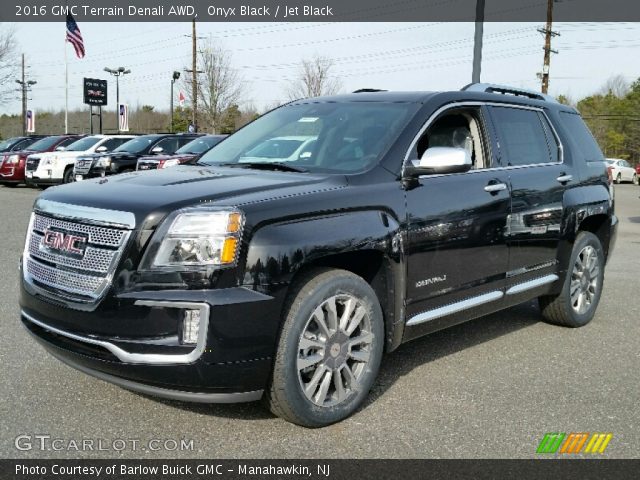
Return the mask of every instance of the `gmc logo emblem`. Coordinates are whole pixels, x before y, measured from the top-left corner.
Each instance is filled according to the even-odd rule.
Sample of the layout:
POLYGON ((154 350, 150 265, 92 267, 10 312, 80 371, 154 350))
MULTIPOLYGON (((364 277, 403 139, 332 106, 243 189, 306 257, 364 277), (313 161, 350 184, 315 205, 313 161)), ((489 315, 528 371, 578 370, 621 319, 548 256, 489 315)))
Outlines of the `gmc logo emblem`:
POLYGON ((85 252, 87 241, 87 237, 80 234, 73 233, 50 229, 45 229, 42 245, 48 248, 64 255, 82 258, 85 252))

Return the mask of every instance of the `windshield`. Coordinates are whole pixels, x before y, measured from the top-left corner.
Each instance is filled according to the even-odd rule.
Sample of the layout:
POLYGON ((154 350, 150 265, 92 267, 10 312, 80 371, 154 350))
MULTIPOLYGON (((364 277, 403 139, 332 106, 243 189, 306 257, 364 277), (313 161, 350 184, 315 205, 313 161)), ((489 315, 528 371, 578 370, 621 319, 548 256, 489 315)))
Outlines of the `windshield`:
POLYGON ((222 138, 216 137, 202 137, 194 140, 186 144, 175 152, 177 154, 200 154, 205 152, 211 148, 222 140, 222 138))
POLYGON ((64 149, 67 151, 85 151, 89 149, 104 137, 86 137, 72 143, 64 149))
POLYGON ((420 106, 408 103, 353 102, 349 103, 309 103, 285 106, 266 114, 231 136, 204 155, 198 163, 207 165, 234 164, 241 166, 245 163, 247 167, 258 164, 282 163, 311 172, 342 173, 359 171, 368 168, 377 163, 420 106))
POLYGON ((122 151, 132 153, 139 153, 146 149, 150 145, 156 141, 158 137, 143 137, 134 138, 123 144, 114 150, 114 152, 122 151))
POLYGON ((9 149, 13 144, 17 142, 17 140, 15 139, 6 139, 8 140, 0 141, 0 151, 3 151, 9 149))
POLYGON ((54 136, 52 137, 47 137, 37 141, 30 145, 26 150, 41 151, 46 151, 50 149, 60 141, 63 138, 59 136, 54 136))

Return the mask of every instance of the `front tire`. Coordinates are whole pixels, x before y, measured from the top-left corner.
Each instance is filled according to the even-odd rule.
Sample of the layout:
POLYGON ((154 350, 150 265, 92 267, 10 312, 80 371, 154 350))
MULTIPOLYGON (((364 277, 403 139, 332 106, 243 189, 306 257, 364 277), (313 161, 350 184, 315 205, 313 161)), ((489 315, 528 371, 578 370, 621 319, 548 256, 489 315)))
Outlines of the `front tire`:
POLYGON ((635 185, 639 185, 639 182, 637 173, 634 173, 632 180, 632 183, 635 185))
POLYGON ((597 308, 601 295, 603 285, 605 264, 603 251, 599 238, 592 233, 583 231, 578 234, 575 242, 564 284, 559 295, 539 297, 539 304, 544 318, 548 323, 575 328, 583 326, 591 321, 597 308))
POLYGON ((286 316, 280 337, 270 385, 267 391, 266 400, 273 413, 293 423, 307 427, 322 427, 339 421, 353 414, 365 399, 378 373, 384 346, 383 314, 375 292, 362 278, 348 271, 333 269, 316 269, 306 274, 296 282, 285 311, 286 316))
POLYGON ((618 173, 618 175, 616 177, 615 183, 617 184, 621 184, 622 182, 622 178, 621 173, 618 173))
POLYGON ((73 174, 73 167, 68 167, 64 172, 63 178, 63 182, 64 184, 71 183, 75 181, 73 174))

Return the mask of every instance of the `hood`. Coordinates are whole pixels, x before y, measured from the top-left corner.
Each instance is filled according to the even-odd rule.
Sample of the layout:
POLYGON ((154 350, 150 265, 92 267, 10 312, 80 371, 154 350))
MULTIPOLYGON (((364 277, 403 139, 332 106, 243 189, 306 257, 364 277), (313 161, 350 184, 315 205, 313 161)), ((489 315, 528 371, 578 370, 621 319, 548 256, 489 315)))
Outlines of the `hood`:
POLYGON ((315 185, 320 183, 335 184, 347 183, 344 176, 286 172, 275 172, 240 168, 177 166, 172 168, 150 171, 140 171, 75 182, 46 190, 40 198, 53 201, 91 207, 132 212, 136 217, 137 227, 145 222, 144 228, 153 228, 166 214, 175 209, 207 202, 229 206, 260 201, 270 198, 319 189, 315 185))
POLYGON ((86 151, 52 151, 50 152, 46 152, 40 155, 42 159, 43 158, 56 157, 61 158, 65 158, 76 157, 90 153, 86 151))

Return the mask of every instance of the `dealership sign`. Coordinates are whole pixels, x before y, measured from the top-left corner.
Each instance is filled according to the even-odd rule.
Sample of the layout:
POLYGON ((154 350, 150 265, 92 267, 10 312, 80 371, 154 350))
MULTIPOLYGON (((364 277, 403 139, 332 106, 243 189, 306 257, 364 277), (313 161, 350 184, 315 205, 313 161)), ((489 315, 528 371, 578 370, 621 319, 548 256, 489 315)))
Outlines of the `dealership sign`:
POLYGON ((107 81, 105 80, 88 78, 84 78, 83 82, 84 104, 100 106, 107 105, 107 81))

